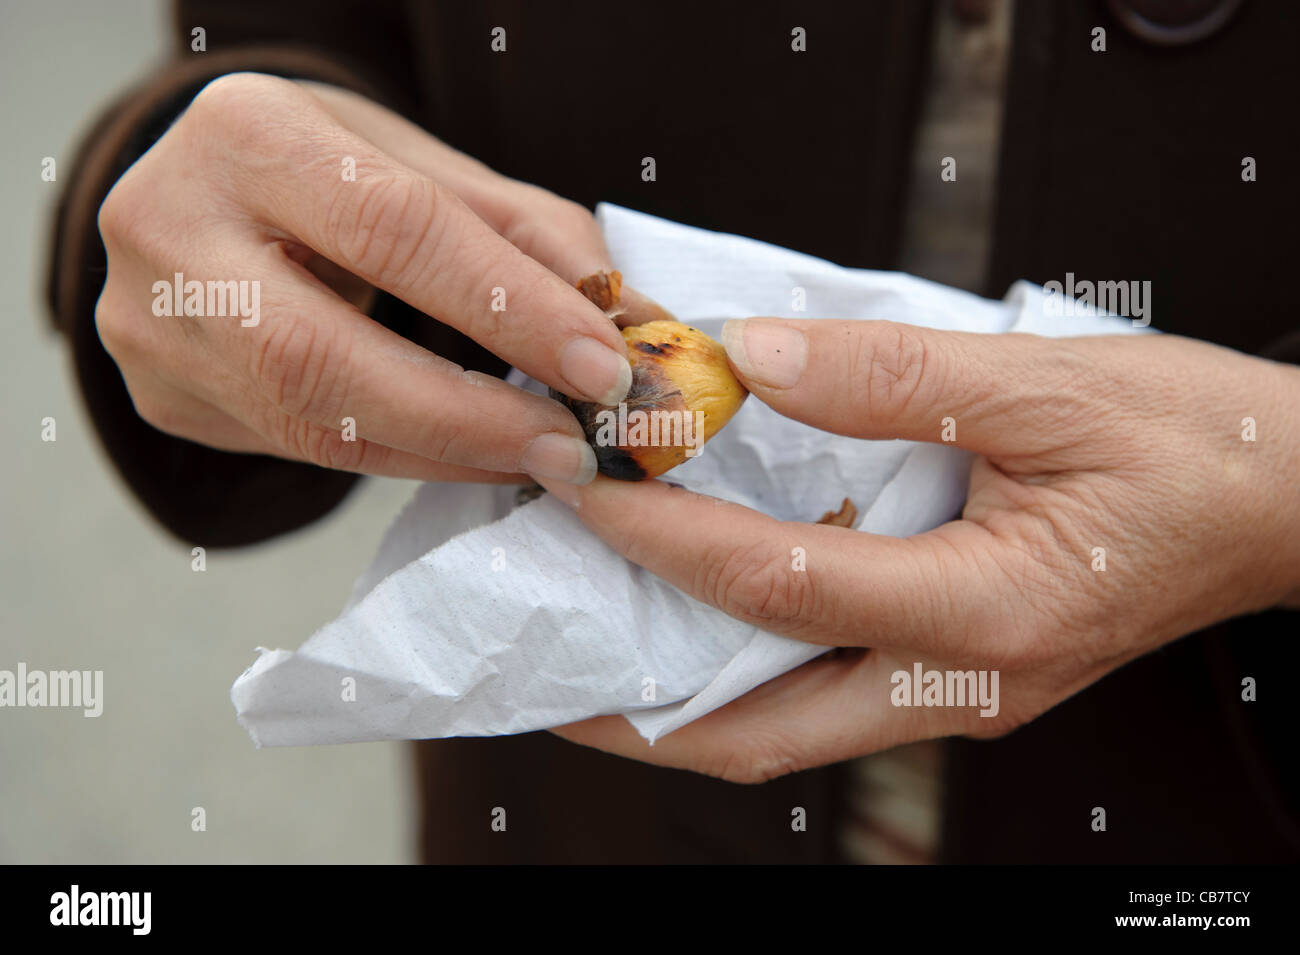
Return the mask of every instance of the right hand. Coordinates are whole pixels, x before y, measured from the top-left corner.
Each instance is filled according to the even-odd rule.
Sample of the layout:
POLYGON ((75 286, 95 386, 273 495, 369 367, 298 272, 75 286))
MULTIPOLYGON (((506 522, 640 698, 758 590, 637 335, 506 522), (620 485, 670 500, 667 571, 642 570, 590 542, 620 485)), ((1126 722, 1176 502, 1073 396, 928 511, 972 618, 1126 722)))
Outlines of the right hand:
MULTIPOLYGON (((107 251, 108 275, 95 312, 99 335, 120 369, 139 415, 164 432, 225 450, 269 454, 340 469, 424 480, 513 481, 523 472, 581 484, 595 476, 595 460, 577 422, 560 404, 442 359, 367 317, 362 309, 378 287, 455 328, 534 378, 576 398, 617 404, 631 383, 624 342, 614 323, 572 286, 578 278, 613 267, 598 228, 587 210, 535 186, 504 178, 382 107, 344 90, 257 74, 229 74, 209 84, 163 137, 119 179, 100 209, 99 226, 107 251), (172 283, 178 271, 186 281, 260 282, 258 323, 233 317, 157 317, 154 282, 172 283), (344 418, 355 419, 355 440, 343 440, 344 418), (345 156, 355 159, 355 181, 343 177, 345 156), (506 310, 492 310, 497 287, 504 290, 506 310)), ((630 310, 654 313, 654 304, 628 290, 630 310)))

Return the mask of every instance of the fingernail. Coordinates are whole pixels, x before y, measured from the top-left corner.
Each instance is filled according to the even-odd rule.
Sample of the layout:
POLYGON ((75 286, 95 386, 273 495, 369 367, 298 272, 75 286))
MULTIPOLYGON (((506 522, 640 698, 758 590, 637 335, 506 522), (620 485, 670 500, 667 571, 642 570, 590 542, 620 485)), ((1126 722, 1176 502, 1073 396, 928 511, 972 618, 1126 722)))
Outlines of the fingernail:
POLYGON ((578 487, 572 484, 558 483, 538 478, 538 483, 542 485, 546 491, 566 505, 575 510, 579 508, 579 492, 578 487))
POLYGON ((807 362, 807 342, 803 332, 777 321, 761 319, 728 320, 723 326, 721 338, 729 357, 744 377, 756 383, 778 388, 791 388, 799 382, 807 362))
POLYGON ((536 478, 544 478, 576 484, 587 484, 593 480, 597 472, 597 462, 593 449, 583 440, 556 433, 546 433, 535 438, 525 451, 519 465, 519 470, 536 478))
POLYGON ((632 382, 632 371, 626 357, 592 338, 574 338, 564 346, 560 354, 560 373, 582 396, 606 406, 614 406, 626 398, 632 382))

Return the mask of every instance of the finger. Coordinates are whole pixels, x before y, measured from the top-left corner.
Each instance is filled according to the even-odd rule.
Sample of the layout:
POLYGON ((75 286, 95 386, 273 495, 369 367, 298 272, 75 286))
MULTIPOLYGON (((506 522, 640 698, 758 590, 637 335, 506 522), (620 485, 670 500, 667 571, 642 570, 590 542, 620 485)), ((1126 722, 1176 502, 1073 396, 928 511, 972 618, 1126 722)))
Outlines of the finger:
POLYGON ((522 473, 506 473, 461 466, 434 461, 360 437, 352 437, 345 432, 298 420, 286 420, 276 433, 275 442, 258 436, 262 447, 257 449, 258 453, 315 464, 322 467, 355 473, 431 482, 502 484, 527 483, 530 479, 522 473))
POLYGON ((281 277, 263 281, 261 318, 255 326, 223 325, 226 335, 239 336, 246 359, 246 382, 235 386, 240 419, 287 454, 342 469, 431 473, 434 479, 478 479, 478 473, 424 469, 396 451, 446 465, 516 475, 526 471, 562 481, 588 482, 596 473, 596 459, 576 419, 555 400, 521 390, 491 376, 465 370, 375 322, 335 296, 296 263, 282 257, 265 271, 281 277), (342 441, 343 429, 350 428, 353 442, 342 441))
POLYGON ((905 648, 939 659, 969 659, 972 651, 988 654, 999 635, 1000 592, 989 573, 996 566, 988 531, 961 520, 907 539, 873 535, 832 526, 779 521, 742 506, 696 494, 658 481, 627 483, 600 477, 584 488, 564 487, 540 477, 538 482, 575 509, 579 518, 617 552, 697 599, 770 632, 825 645, 905 648))
POLYGON ((861 438, 945 442, 983 454, 1027 454, 1055 449, 1073 441, 1082 422, 1092 419, 1067 384, 1087 371, 1087 363, 1072 351, 1068 340, 1053 340, 1049 349, 1038 336, 1014 334, 992 335, 943 331, 885 321, 789 320, 756 318, 725 323, 721 338, 736 371, 755 395, 780 413, 828 431, 861 438))
MULTIPOLYGON (((622 337, 607 317, 565 281, 499 236, 448 188, 396 161, 361 137, 331 121, 317 99, 293 83, 263 76, 257 82, 217 86, 220 123, 256 108, 273 112, 254 135, 244 133, 241 151, 247 166, 258 173, 240 184, 243 204, 268 226, 297 239, 345 269, 471 337, 531 376, 571 396, 613 405, 625 397, 632 378, 622 337), (257 85, 282 84, 296 94, 256 98, 257 85), (342 174, 344 157, 355 160, 355 179, 342 174), (220 103, 220 97, 255 97, 252 103, 220 103)), ((215 100, 201 95, 190 109, 215 100)))
POLYGON ((656 765, 685 769, 740 783, 760 783, 788 773, 877 752, 906 743, 962 731, 958 723, 970 722, 969 714, 948 708, 900 707, 891 706, 891 674, 902 667, 895 657, 876 651, 843 655, 829 654, 809 662, 758 687, 743 696, 665 736, 652 746, 621 716, 608 716, 555 728, 554 733, 573 742, 656 765))
MULTIPOLYGON (((358 94, 322 84, 304 83, 338 122, 362 136, 402 164, 448 187, 484 222, 527 255, 548 267, 570 285, 587 276, 615 269, 602 233, 588 209, 536 186, 505 177, 474 158, 446 144, 412 122, 358 94)), ((618 318, 620 326, 672 318, 671 314, 644 295, 624 285, 618 318)))
POLYGON ((162 382, 159 378, 123 371, 135 408, 142 419, 159 431, 220 450, 279 457, 357 473, 425 481, 489 483, 519 483, 529 479, 522 474, 499 473, 437 462, 319 425, 287 422, 273 432, 281 435, 297 428, 298 432, 291 446, 264 436, 210 402, 162 382))

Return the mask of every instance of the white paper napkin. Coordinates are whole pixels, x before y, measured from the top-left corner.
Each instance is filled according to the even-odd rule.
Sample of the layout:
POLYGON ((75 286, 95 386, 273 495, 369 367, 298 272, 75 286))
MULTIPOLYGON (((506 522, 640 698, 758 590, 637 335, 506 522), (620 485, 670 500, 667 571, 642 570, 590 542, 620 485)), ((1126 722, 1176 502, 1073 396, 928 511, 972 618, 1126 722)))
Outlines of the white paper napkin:
MULTIPOLYGON (((586 529, 569 510, 548 496, 515 508, 515 488, 430 484, 422 486, 396 520, 341 615, 295 650, 265 650, 231 687, 238 718, 258 745, 294 745, 388 739, 511 734, 547 728, 600 714, 622 714, 652 742, 827 649, 768 634, 700 603, 620 557, 586 529)), ((938 328, 986 332, 1024 331, 1055 336, 1133 332, 1132 323, 1093 312, 1066 317, 1044 306, 1044 290, 1021 281, 999 303, 900 273, 850 269, 744 237, 709 232, 604 204, 596 215, 626 282, 655 299, 681 319, 716 337, 724 319, 754 315, 884 319, 938 328), (806 310, 792 311, 800 289, 806 310)), ((871 442, 831 435, 785 419, 752 397, 697 457, 671 472, 671 480, 701 492, 739 502, 782 519, 812 521, 850 496, 860 511, 858 530, 901 536, 928 530, 959 513, 964 497, 969 458, 953 447, 898 441, 871 442)))

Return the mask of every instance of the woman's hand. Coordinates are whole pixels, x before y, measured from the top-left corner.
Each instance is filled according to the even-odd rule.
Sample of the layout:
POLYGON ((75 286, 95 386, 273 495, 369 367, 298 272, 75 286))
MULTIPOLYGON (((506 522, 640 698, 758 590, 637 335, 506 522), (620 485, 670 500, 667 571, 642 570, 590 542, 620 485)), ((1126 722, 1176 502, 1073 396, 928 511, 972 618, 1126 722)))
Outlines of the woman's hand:
POLYGON ((776 521, 754 511, 658 483, 626 484, 602 478, 582 489, 546 484, 613 548, 695 597, 773 633, 848 650, 817 658, 649 746, 622 717, 602 717, 556 730, 568 739, 643 760, 750 783, 910 742, 948 735, 996 736, 1025 723, 1123 663, 1224 618, 1298 600, 1300 589, 1300 370, 1173 335, 1059 339, 942 332, 892 323, 755 319, 727 323, 723 338, 734 368, 757 397, 783 414, 829 431, 869 439, 944 440, 945 419, 952 419, 956 445, 976 453, 963 517, 927 533, 899 540, 830 526, 776 521), (999 671, 997 716, 981 717, 978 706, 895 706, 893 673, 926 670, 999 671), (797 570, 792 549, 804 548, 806 570, 797 570))
MULTIPOLYGON (((110 268, 96 312, 100 338, 119 366, 139 414, 160 430, 219 448, 277 455, 346 470, 432 480, 515 481, 524 470, 564 481, 590 481, 596 462, 573 416, 557 403, 442 359, 368 318, 361 309, 379 287, 470 337, 525 372, 573 397, 617 402, 626 392, 631 377, 621 336, 610 319, 572 287, 578 278, 612 267, 599 230, 587 210, 538 188, 504 178, 360 96, 332 88, 255 74, 231 74, 209 84, 163 137, 119 180, 101 207, 99 221, 110 268), (245 283, 245 312, 226 302, 225 317, 165 314, 174 297, 153 287, 160 281, 170 288, 179 272, 184 282, 245 283), (355 422, 355 440, 349 440, 345 418, 355 422)), ((652 306, 629 290, 633 310, 652 306)))

